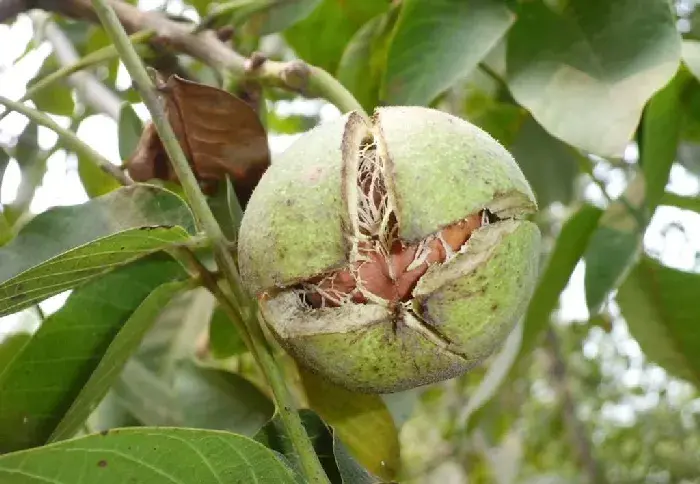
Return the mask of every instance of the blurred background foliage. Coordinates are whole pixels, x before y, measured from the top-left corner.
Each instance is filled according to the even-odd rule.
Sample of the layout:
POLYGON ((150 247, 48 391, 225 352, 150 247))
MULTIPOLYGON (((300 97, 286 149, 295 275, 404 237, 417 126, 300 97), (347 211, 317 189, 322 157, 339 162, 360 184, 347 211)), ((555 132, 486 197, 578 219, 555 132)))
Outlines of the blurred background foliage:
MULTIPOLYGON (((334 427, 343 443, 364 466, 409 483, 700 483, 700 305, 700 9, 696 0, 351 0, 256 0, 224 2, 201 0, 128 2, 182 23, 209 22, 244 57, 259 52, 279 61, 299 59, 327 70, 343 83, 368 111, 383 104, 428 105, 458 115, 480 126, 511 150, 533 187, 541 209, 536 219, 543 233, 542 277, 527 315, 500 352, 487 365, 460 378, 380 399, 320 390, 289 363, 289 376, 298 398, 334 427)), ((110 391, 85 425, 86 432, 121 426, 164 425, 225 429, 254 436, 274 413, 268 390, 244 346, 210 296, 196 289, 172 300, 110 391)), ((70 151, 51 133, 12 113, 0 122, 0 242, 7 242, 35 215, 54 205, 72 205, 114 190, 114 181, 70 151)), ((28 97, 36 105, 116 164, 130 156, 147 115, 116 56, 28 97)), ((0 91, 16 100, 39 79, 110 44, 102 28, 89 22, 32 10, 0 25, 0 91)), ((268 130, 273 154, 282 151, 300 133, 340 113, 330 104, 274 88, 259 88, 156 42, 138 44, 142 57, 159 70, 225 88, 256 105, 268 130)), ((44 318, 32 309, 0 320, 0 364, 5 364, 44 318)), ((39 305, 50 314, 60 308, 65 295, 39 305)))

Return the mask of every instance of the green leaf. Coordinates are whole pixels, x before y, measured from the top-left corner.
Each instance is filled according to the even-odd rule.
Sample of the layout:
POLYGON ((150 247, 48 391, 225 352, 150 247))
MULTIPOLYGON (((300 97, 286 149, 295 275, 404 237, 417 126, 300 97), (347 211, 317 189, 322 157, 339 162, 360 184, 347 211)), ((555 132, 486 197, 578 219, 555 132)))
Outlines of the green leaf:
POLYGON ((137 428, 113 430, 103 435, 99 434, 55 444, 31 450, 0 456, 0 479, 5 484, 69 484, 84 483, 123 484, 129 482, 156 484, 190 483, 205 484, 220 484, 224 482, 292 484, 296 482, 291 471, 268 449, 248 438, 220 431, 184 429, 137 428))
POLYGON ((174 392, 168 381, 145 366, 138 357, 127 362, 121 377, 114 385, 112 391, 116 401, 143 425, 152 426, 167 426, 171 427, 182 426, 183 417, 180 409, 176 404, 174 392))
POLYGON ((12 229, 6 217, 4 212, 2 211, 2 207, 0 204, 0 247, 1 247, 11 240, 14 236, 12 229))
POLYGON ((338 470, 343 484, 373 484, 383 482, 370 473, 355 460, 338 436, 337 432, 333 431, 333 453, 338 470))
POLYGON ((217 306, 212 316, 209 326, 209 348, 213 357, 219 359, 223 359, 242 354, 246 352, 247 348, 237 329, 221 307, 217 306))
POLYGON ((543 208, 555 202, 567 204, 573 201, 576 178, 579 172, 578 163, 574 151, 568 146, 553 137, 542 128, 532 117, 528 116, 514 142, 509 148, 533 189, 536 195, 539 206, 543 208))
POLYGON ((83 156, 76 154, 78 162, 78 171, 81 181, 86 192, 90 198, 96 198, 107 194, 117 189, 121 186, 114 177, 104 172, 93 160, 87 159, 83 156))
POLYGON ((300 58, 329 72, 335 72, 345 47, 358 29, 372 18, 388 10, 390 2, 386 0, 355 0, 351 1, 323 0, 321 4, 308 16, 285 31, 284 36, 288 43, 300 58))
POLYGON ((364 394, 351 392, 329 382, 310 372, 300 369, 300 374, 310 407, 320 415, 324 421, 333 427, 342 441, 346 444, 351 454, 365 467, 374 474, 385 479, 391 480, 395 478, 400 466, 398 433, 392 417, 386 406, 379 395, 364 394))
POLYGON ((631 181, 623 194, 607 208, 590 240, 584 256, 586 267, 584 282, 586 301, 591 316, 597 315, 603 305, 608 294, 618 287, 634 264, 641 250, 642 238, 647 222, 644 213, 645 187, 643 175, 639 174, 631 181))
POLYGON ((258 35, 265 35, 281 31, 308 17, 318 6, 322 0, 306 0, 278 1, 269 2, 263 11, 256 15, 252 22, 262 25, 258 35))
MULTIPOLYGON (((100 26, 91 26, 89 32, 85 47, 81 52, 83 56, 99 50, 107 46, 111 45, 111 41, 105 30, 100 26)), ((107 74, 105 80, 110 86, 114 86, 118 74, 119 60, 117 57, 108 61, 106 65, 107 74)), ((98 66, 97 71, 104 68, 98 66)))
POLYGON ((517 21, 508 36, 507 57, 508 82, 514 98, 530 111, 538 122, 554 136, 572 145, 603 156, 620 156, 636 129, 645 103, 674 76, 680 57, 680 37, 668 2, 661 0, 569 0, 560 12, 556 12, 539 1, 521 3, 517 21))
POLYGON ((644 257, 620 287, 616 298, 631 334, 637 341, 648 358, 661 366, 675 376, 685 379, 696 385, 700 385, 700 334, 697 330, 700 320, 697 309, 697 299, 700 292, 700 274, 681 271, 664 266, 657 261, 648 257, 644 257))
MULTIPOLYGON (((299 414, 307 434, 311 441, 323 467, 332 484, 372 484, 382 482, 361 466, 349 452, 334 429, 328 427, 315 412, 307 409, 301 409, 299 414)), ((297 461, 295 450, 286 436, 280 417, 277 413, 274 418, 264 426, 254 439, 281 454, 289 461, 291 466, 295 466, 297 461)), ((302 469, 296 469, 300 475, 302 469)))
POLYGON ((168 191, 150 185, 136 185, 120 189, 81 205, 54 208, 37 216, 9 243, 0 249, 0 316, 17 311, 33 303, 70 288, 148 254, 187 240, 194 232, 192 214, 182 199, 168 191))
POLYGON ((88 39, 91 26, 88 24, 71 19, 63 16, 57 16, 53 21, 60 27, 74 46, 80 47, 84 45, 88 39))
POLYGON ((2 185, 2 181, 4 177, 5 171, 6 170, 8 165, 9 165, 10 157, 6 150, 2 147, 0 147, 0 186, 2 185))
POLYGON ((171 376, 165 377, 152 371, 136 359, 128 363, 120 381, 114 387, 115 395, 121 404, 144 425, 171 426, 217 429, 253 436, 272 416, 275 410, 272 402, 251 383, 238 375, 219 370, 200 367, 187 360, 179 361, 171 376))
POLYGON ((521 107, 509 102, 500 102, 483 89, 471 85, 468 90, 464 106, 464 114, 465 118, 487 132, 504 146, 508 147, 512 145, 518 136, 524 123, 529 117, 528 112, 521 107))
POLYGON ((695 175, 700 174, 700 79, 691 79, 685 86, 681 97, 680 114, 682 126, 681 127, 681 141, 678 146, 677 161, 685 168, 695 175))
MULTIPOLYGON (((325 472, 332 484, 342 484, 342 480, 334 457, 333 440, 331 431, 315 412, 307 409, 300 409, 299 415, 303 425, 325 472)), ((302 469, 298 465, 298 457, 292 443, 288 438, 279 414, 275 415, 254 437, 256 441, 277 452, 286 459, 299 475, 303 475, 302 469)))
POLYGON ((400 105, 428 105, 433 99, 471 71, 485 57, 512 25, 514 17, 501 0, 439 0, 428 2, 420 0, 404 0, 388 55, 381 97, 385 103, 400 105))
POLYGON ((122 160, 126 160, 131 157, 137 146, 143 130, 143 124, 130 103, 122 103, 119 114, 118 127, 119 153, 122 160))
POLYGON ((519 362, 531 352, 538 343, 541 336, 549 325, 551 313, 555 310, 561 293, 568 283, 572 273, 583 254, 602 214, 601 209, 588 205, 584 205, 565 222, 557 239, 546 266, 541 275, 525 316, 523 340, 518 358, 519 362))
MULTIPOLYGON (((123 326, 151 292, 163 283, 186 276, 179 265, 168 257, 158 254, 137 262, 94 281, 71 294, 63 308, 48 318, 17 357, 0 374, 0 452, 6 452, 43 444, 56 429, 98 367, 103 357, 123 326)), ((85 409, 80 408, 70 412, 73 418, 85 409)), ((63 425, 75 425, 74 421, 63 425)))
POLYGON ((41 151, 38 145, 38 126, 34 123, 29 122, 17 140, 15 148, 14 156, 21 168, 30 164, 33 159, 37 157, 38 153, 41 151))
POLYGON ((682 57, 685 64, 691 73, 700 81, 700 41, 694 40, 684 40, 682 46, 682 57))
POLYGON ((179 362, 196 358, 200 351, 206 329, 206 322, 210 320, 216 304, 216 300, 209 291, 201 287, 179 295, 164 307, 150 331, 145 337, 135 358, 149 370, 155 374, 160 376, 170 384, 179 362))
POLYGON ((223 371, 198 367, 189 362, 182 362, 176 371, 174 385, 175 397, 184 415, 182 426, 227 430, 252 437, 274 415, 274 404, 251 383, 238 375, 223 371))
POLYGON ((398 7, 393 9, 389 12, 376 16, 360 28, 348 43, 344 51, 337 70, 337 78, 355 97, 367 112, 372 112, 379 103, 380 90, 393 28, 399 11, 398 7))
POLYGON ((0 336, 0 369, 7 368, 13 360, 31 338, 31 334, 22 332, 0 336))
POLYGON ((266 114, 267 132, 278 134, 295 134, 304 132, 310 130, 320 122, 318 115, 293 114, 286 116, 280 115, 276 109, 269 109, 266 114))
POLYGON ((688 74, 681 68, 674 79, 660 91, 656 93, 646 107, 643 115, 639 142, 640 162, 646 183, 646 202, 648 207, 654 209, 665 191, 671 168, 676 158, 677 148, 681 130, 682 117, 678 114, 681 110, 681 96, 688 79, 688 74))
POLYGON ((469 399, 461 411, 459 421, 461 426, 466 427, 469 420, 475 412, 485 405, 494 396, 505 380, 517 358, 521 346, 523 334, 523 323, 519 322, 510 334, 499 351, 489 364, 488 369, 476 390, 469 397, 469 399))
POLYGON ((683 121, 682 132, 682 137, 684 141, 696 144, 700 143, 700 80, 693 77, 686 83, 682 97, 682 110, 681 112, 683 121))
POLYGON ((101 432, 115 428, 126 427, 138 427, 142 424, 132 415, 128 411, 118 400, 112 390, 110 390, 91 414, 86 422, 86 427, 90 429, 94 432, 101 432))
POLYGON ((107 392, 112 384, 118 377, 128 359, 138 347, 144 335, 148 331, 163 307, 179 292, 183 290, 190 282, 185 280, 165 283, 152 291, 134 311, 119 330, 89 378, 67 412, 50 437, 51 441, 62 440, 73 436, 107 392))
POLYGON ((219 3, 218 1, 212 0, 190 0, 188 3, 195 8, 199 15, 202 16, 206 14, 209 8, 210 4, 215 3, 219 3))
POLYGON ((237 196, 229 175, 226 175, 225 182, 220 184, 217 192, 213 197, 209 198, 209 205, 223 232, 227 239, 232 242, 236 241, 238 237, 238 232, 243 215, 243 210, 237 196))
MULTIPOLYGON (((65 116, 72 116, 75 107, 71 89, 64 83, 56 83, 49 89, 43 89, 30 98, 37 106, 38 110, 53 114, 65 116)), ((53 54, 46 58, 34 79, 27 84, 27 88, 29 88, 40 79, 53 72, 60 69, 60 65, 53 54)))

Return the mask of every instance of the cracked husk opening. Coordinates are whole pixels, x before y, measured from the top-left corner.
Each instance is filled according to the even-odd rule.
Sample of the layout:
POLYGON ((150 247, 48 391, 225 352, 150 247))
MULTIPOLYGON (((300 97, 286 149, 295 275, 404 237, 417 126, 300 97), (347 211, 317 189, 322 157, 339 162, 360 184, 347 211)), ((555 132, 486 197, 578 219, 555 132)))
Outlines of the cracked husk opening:
POLYGON ((475 126, 423 108, 389 108, 380 109, 370 124, 354 112, 325 131, 311 133, 288 155, 290 164, 273 165, 257 205, 246 211, 249 238, 239 247, 253 289, 260 299, 260 311, 277 339, 301 365, 351 390, 387 393, 460 375, 494 353, 525 309, 537 272, 539 233, 535 225, 522 218, 537 208, 528 187, 512 157, 489 137, 474 135, 475 126))
MULTIPOLYGON (((436 326, 427 322, 413 303, 415 298, 436 292, 443 286, 475 271, 483 264, 487 263, 500 243, 516 231, 521 222, 514 220, 494 222, 485 222, 481 229, 473 232, 470 237, 448 261, 429 265, 416 280, 415 286, 406 301, 393 301, 378 299, 371 301, 365 300, 358 303, 351 299, 338 305, 319 299, 329 295, 330 291, 325 290, 323 294, 318 291, 318 283, 309 282, 298 285, 267 300, 266 306, 274 316, 276 330, 282 338, 333 333, 350 333, 378 324, 385 324, 390 321, 397 325, 418 333, 440 347, 462 357, 448 338, 441 334, 436 326)), ((321 281, 327 280, 333 274, 343 274, 349 288, 351 275, 342 269, 317 278, 321 281)))
MULTIPOLYGON (((485 208, 458 221, 417 242, 409 243, 401 238, 390 187, 392 183, 386 161, 382 154, 387 152, 380 144, 382 140, 378 128, 368 132, 364 124, 349 126, 350 136, 360 146, 344 146, 346 164, 344 194, 351 222, 347 235, 349 248, 348 265, 324 273, 291 288, 296 297, 296 306, 307 311, 324 310, 324 320, 354 311, 347 306, 376 305, 391 313, 396 324, 411 319, 412 324, 406 325, 432 339, 442 339, 411 307, 415 289, 428 270, 434 285, 436 266, 447 266, 459 253, 464 253, 474 232, 500 220, 485 208)), ((331 320, 321 324, 328 331, 331 320)), ((449 341, 442 341, 441 346, 449 345, 449 341)), ((340 333, 349 329, 337 327, 340 333)), ((338 321, 338 326, 346 323, 338 321)))

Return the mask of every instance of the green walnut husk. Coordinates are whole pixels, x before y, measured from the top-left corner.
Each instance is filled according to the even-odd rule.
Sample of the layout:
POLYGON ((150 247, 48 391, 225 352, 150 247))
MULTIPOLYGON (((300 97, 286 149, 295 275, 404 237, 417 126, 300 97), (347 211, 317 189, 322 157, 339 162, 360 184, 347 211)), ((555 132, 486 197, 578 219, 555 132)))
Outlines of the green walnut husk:
POLYGON ((540 236, 537 226, 524 218, 538 209, 530 186, 508 151, 486 133, 467 122, 442 112, 418 107, 380 107, 370 122, 354 112, 309 131, 273 162, 252 195, 242 221, 239 240, 239 265, 244 286, 258 297, 262 313, 273 334, 301 365, 350 390, 379 393, 398 391, 451 378, 479 364, 498 349, 526 309, 537 276, 540 236), (359 241, 383 239, 390 230, 394 243, 417 244, 436 238, 441 230, 476 214, 483 214, 483 224, 471 234, 468 240, 442 262, 431 264, 404 299, 391 301, 370 293, 362 304, 347 299, 336 305, 311 305, 305 292, 322 276, 344 268, 361 258, 359 241), (378 182, 371 192, 360 181, 369 169, 378 182))

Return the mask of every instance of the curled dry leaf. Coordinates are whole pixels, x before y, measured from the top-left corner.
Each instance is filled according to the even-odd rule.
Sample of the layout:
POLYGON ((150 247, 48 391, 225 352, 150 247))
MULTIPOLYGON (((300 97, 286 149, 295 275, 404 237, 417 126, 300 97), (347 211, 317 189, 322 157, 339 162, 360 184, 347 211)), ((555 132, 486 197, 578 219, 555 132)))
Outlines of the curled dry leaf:
MULTIPOLYGON (((183 79, 172 75, 161 88, 165 99, 168 118, 198 180, 206 193, 213 193, 219 181, 230 175, 241 204, 245 204, 260 178, 271 162, 266 133, 256 113, 248 104, 223 90, 183 79)), ((177 177, 172 168, 162 143, 153 124, 149 123, 144 129, 136 149, 127 162, 129 174, 135 181, 147 181, 155 178, 170 181, 177 181, 177 177)))

